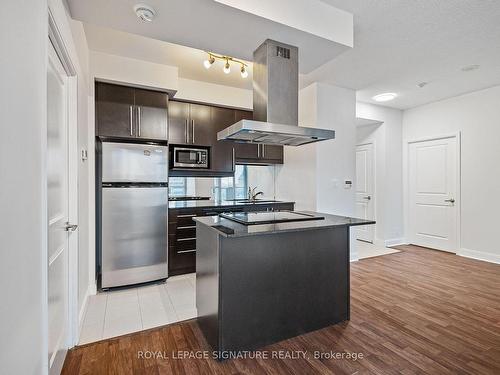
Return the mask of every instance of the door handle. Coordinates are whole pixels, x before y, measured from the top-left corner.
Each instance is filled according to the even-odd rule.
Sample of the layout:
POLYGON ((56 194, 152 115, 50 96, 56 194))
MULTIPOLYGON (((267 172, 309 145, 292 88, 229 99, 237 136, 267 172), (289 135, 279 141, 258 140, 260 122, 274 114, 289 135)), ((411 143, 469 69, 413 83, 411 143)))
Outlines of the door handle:
POLYGON ((367 195, 369 196, 362 197, 364 198, 362 199, 371 200, 371 196, 367 195))
POLYGON ((448 202, 453 204, 454 202, 455 204, 455 199, 451 198, 452 199, 446 199, 445 202, 448 202))
POLYGON ((65 231, 72 232, 77 231, 75 230, 79 227, 78 226, 77 224, 71 224, 68 222, 67 222, 64 228, 65 231))
POLYGON ((133 136, 133 107, 131 104, 129 107, 129 116, 130 132, 130 136, 133 136))
POLYGON ((188 119, 185 119, 185 143, 188 143, 188 119))

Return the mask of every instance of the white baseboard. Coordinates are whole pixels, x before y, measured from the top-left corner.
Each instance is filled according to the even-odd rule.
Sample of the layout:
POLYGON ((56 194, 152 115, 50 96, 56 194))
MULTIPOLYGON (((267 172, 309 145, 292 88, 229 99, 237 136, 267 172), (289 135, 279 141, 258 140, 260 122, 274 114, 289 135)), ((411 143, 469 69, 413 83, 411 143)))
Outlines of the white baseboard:
POLYGON ((460 256, 474 259, 488 262, 493 263, 500 264, 500 254, 496 254, 479 251, 462 248, 461 248, 457 254, 458 255, 460 256))
POLYGON ((88 294, 91 295, 96 295, 97 293, 97 285, 95 282, 89 285, 89 289, 88 294))
POLYGON ((398 238, 394 239, 384 240, 384 246, 387 247, 391 247, 401 245, 406 245, 408 244, 405 240, 404 238, 398 238))
POLYGON ((90 298, 92 286, 90 284, 84 297, 84 299, 82 305, 79 312, 79 319, 78 323, 79 325, 77 341, 78 343, 80 334, 82 331, 84 320, 88 306, 89 296, 90 298))

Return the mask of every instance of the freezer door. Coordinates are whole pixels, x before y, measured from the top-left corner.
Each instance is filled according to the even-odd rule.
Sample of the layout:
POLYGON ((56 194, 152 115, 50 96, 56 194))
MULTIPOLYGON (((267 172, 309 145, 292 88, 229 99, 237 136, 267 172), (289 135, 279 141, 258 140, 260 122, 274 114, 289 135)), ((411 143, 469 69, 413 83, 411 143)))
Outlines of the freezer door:
POLYGON ((140 187, 118 188, 103 188, 102 195, 102 272, 101 287, 106 288, 133 284, 167 278, 167 253, 168 245, 167 241, 168 199, 168 188, 146 187, 140 187))
POLYGON ((168 147, 164 146, 141 144, 122 143, 102 142, 102 182, 168 182, 168 147))

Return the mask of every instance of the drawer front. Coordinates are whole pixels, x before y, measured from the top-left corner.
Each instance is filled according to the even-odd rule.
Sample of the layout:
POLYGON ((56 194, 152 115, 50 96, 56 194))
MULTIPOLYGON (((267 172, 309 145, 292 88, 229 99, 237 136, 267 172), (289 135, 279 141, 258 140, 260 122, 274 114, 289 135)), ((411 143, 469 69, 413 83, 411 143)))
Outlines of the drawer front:
POLYGON ((169 249, 169 275, 171 276, 189 273, 195 272, 196 258, 196 251, 182 252, 176 252, 175 247, 171 246, 169 249))
POLYGON ((196 224, 193 218, 199 215, 191 214, 185 214, 183 215, 178 215, 177 218, 177 228, 181 227, 181 228, 193 226, 196 226, 196 224))
POLYGON ((177 253, 181 253, 191 251, 195 251, 196 249, 196 239, 195 237, 191 237, 189 238, 176 238, 175 247, 175 252, 177 253))
POLYGON ((177 239, 195 238, 196 236, 196 227, 195 225, 191 225, 189 226, 177 226, 176 231, 176 235, 177 239))

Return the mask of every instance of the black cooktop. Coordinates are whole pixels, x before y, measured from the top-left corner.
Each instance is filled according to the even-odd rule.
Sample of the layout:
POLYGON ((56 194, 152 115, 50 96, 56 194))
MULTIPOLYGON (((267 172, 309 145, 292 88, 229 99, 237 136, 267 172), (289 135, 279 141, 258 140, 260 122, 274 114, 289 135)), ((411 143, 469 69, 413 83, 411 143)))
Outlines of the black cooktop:
POLYGON ((240 223, 244 225, 272 224, 277 223, 292 222, 314 220, 323 220, 325 217, 293 211, 281 211, 273 212, 263 211, 261 212, 232 212, 219 214, 220 217, 240 223))

